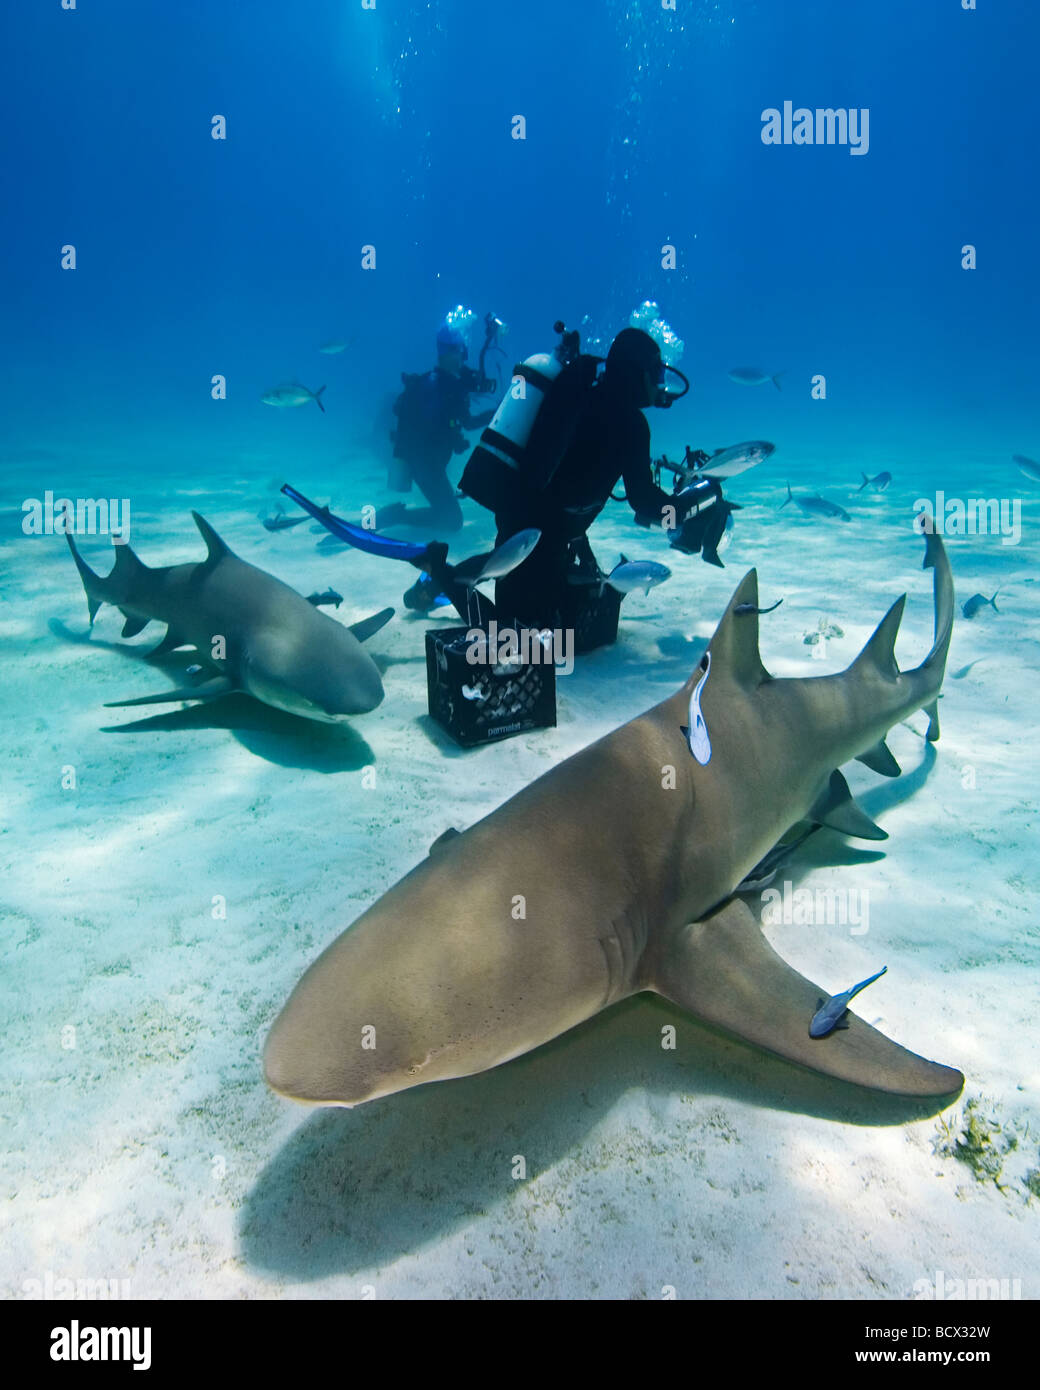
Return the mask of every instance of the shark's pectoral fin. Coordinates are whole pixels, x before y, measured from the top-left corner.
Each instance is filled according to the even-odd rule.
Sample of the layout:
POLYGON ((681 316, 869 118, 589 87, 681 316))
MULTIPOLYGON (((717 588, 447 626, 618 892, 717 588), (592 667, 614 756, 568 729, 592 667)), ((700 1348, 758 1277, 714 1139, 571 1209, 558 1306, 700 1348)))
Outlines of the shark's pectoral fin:
POLYGON ((229 678, 220 676, 196 686, 184 687, 151 695, 113 702, 106 702, 106 707, 124 707, 185 701, 190 700, 207 700, 220 697, 232 692, 235 687, 229 678))
POLYGON ((394 607, 388 607, 365 619, 350 625, 350 630, 360 642, 364 642, 382 628, 394 615, 395 611, 394 607))
POLYGON ((839 770, 834 770, 827 785, 808 812, 807 819, 854 837, 875 840, 888 839, 888 834, 871 820, 853 798, 847 782, 839 770))
POLYGON ((126 620, 120 633, 123 638, 134 636, 141 632, 151 619, 130 613, 125 609, 121 609, 126 620))
POLYGON ((428 853, 432 855, 458 838, 461 832, 456 827, 449 827, 431 843, 428 853))
POLYGON ((897 777, 901 775, 901 769, 884 740, 880 740, 877 744, 858 756, 856 760, 862 763, 872 770, 886 777, 897 777))
POLYGON ((663 962, 653 988, 701 1020, 724 1029, 746 1041, 819 1072, 883 1092, 912 1096, 941 1096, 960 1090, 965 1080, 961 1072, 913 1054, 851 1014, 847 1031, 814 1040, 808 1036, 808 1024, 820 1005, 822 990, 788 965, 768 944, 754 916, 743 902, 731 899, 708 917, 683 928, 663 962))
POLYGON ((166 653, 187 645, 192 645, 189 639, 176 632, 171 625, 160 643, 148 654, 152 657, 166 653))

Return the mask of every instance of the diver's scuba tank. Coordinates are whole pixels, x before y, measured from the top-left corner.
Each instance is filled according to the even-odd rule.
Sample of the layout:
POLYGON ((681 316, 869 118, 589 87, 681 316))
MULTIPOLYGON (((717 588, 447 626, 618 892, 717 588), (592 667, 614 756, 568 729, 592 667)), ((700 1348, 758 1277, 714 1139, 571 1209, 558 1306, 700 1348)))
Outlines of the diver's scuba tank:
POLYGON ((583 401, 595 378, 601 359, 580 353, 580 335, 557 320, 554 329, 561 341, 551 353, 536 353, 514 368, 513 382, 468 461, 459 484, 461 491, 497 514, 533 502, 540 491, 549 483, 574 435, 583 401))

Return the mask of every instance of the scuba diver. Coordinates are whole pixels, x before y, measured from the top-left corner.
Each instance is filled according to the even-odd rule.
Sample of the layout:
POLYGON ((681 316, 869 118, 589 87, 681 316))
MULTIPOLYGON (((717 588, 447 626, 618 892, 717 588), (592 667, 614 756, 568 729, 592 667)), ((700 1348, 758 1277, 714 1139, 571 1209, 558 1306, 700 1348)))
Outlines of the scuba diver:
POLYGON ((485 318, 486 337, 480 356, 480 372, 464 366, 468 353, 464 336, 449 320, 437 333, 437 365, 426 374, 402 374, 404 389, 393 406, 397 424, 391 435, 397 466, 391 468, 389 483, 394 490, 409 491, 414 481, 430 506, 409 509, 402 501, 378 509, 377 529, 404 524, 442 533, 458 531, 463 526, 463 514, 446 471, 452 455, 464 453, 469 446, 463 431, 485 427, 492 418, 494 410, 470 415, 469 396, 496 390, 497 383, 485 375, 485 355, 495 345, 502 323, 490 313, 485 318))
MULTIPOLYGON (((424 572, 404 597, 407 607, 425 612, 446 599, 470 625, 485 625, 493 618, 535 628, 570 628, 592 593, 602 593, 604 579, 585 534, 622 478, 638 524, 666 529, 672 547, 721 566, 717 548, 734 505, 725 501, 718 478, 686 474, 671 495, 658 486, 651 475, 650 428, 642 412, 649 407, 667 408, 690 389, 684 374, 664 363, 656 340, 640 329, 627 327, 616 336, 605 360, 580 352, 579 334, 556 323, 560 341, 554 352, 534 354, 514 369, 513 381, 461 475, 461 491, 496 515, 496 550, 449 565, 444 541, 416 544, 386 538, 339 519, 286 485, 282 490, 341 539, 363 550, 408 562, 424 572), (537 539, 508 570, 494 563, 495 556, 522 532, 537 539), (487 576, 497 579, 494 605, 475 588, 487 576), (666 371, 680 377, 684 389, 673 394, 664 387, 666 371)), ((689 450, 687 459, 693 469, 709 455, 689 450)), ((389 524, 381 508, 377 527, 389 524)))
MULTIPOLYGON (((462 474, 461 491, 495 513, 498 547, 518 532, 534 528, 542 534, 538 544, 522 564, 496 582, 496 611, 536 627, 568 625, 582 587, 602 582, 586 533, 621 479, 638 524, 676 531, 672 546, 721 566, 716 550, 730 511, 717 480, 702 478, 670 495, 655 484, 651 474, 650 427, 642 411, 652 406, 666 408, 687 393, 690 384, 680 371, 664 364, 658 343, 640 328, 625 328, 614 338, 598 381, 596 374, 600 359, 580 354, 578 334, 556 324, 562 340, 553 355, 538 354, 516 368, 527 387, 521 403, 508 394, 462 474), (673 394, 663 387, 666 370, 682 378, 684 390, 673 394)), ((441 594, 454 601, 451 569, 438 563, 435 551, 430 566, 404 600, 413 608, 430 607, 441 594)))

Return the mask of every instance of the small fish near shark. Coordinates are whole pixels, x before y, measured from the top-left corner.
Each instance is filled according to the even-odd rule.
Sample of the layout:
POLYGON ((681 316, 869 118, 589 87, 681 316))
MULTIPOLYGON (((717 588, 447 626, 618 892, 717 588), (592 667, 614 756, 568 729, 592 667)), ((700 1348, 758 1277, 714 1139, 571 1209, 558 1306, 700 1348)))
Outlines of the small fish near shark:
POLYGON ((488 555, 471 557, 453 568, 453 576, 469 589, 489 580, 503 578, 517 568, 531 553, 541 538, 541 531, 536 528, 526 528, 511 536, 488 555))
POLYGON ((818 1002, 817 1011, 812 1018, 809 1025, 809 1037, 816 1039, 827 1037, 836 1029, 846 1029, 849 1025, 845 1020, 851 1000, 863 990, 887 972, 887 966, 883 966, 881 970, 842 993, 825 1000, 821 998, 818 1002))
POLYGON ((329 588, 322 592, 316 592, 307 596, 307 602, 315 606, 333 606, 338 609, 343 601, 343 596, 331 588, 329 588))
POLYGON ((237 557, 201 515, 191 512, 209 553, 204 561, 157 568, 145 565, 128 545, 116 545, 114 568, 106 578, 95 573, 84 561, 70 533, 65 535, 85 588, 91 626, 102 603, 116 605, 124 615, 123 637, 135 636, 153 620, 167 623, 167 633, 152 655, 191 645, 217 674, 201 684, 108 704, 110 708, 213 699, 240 690, 275 708, 316 721, 331 723, 374 710, 385 695, 377 666, 361 644, 394 616, 390 607, 348 628, 326 615, 288 585, 237 557))
POLYGON ((986 607, 991 607, 997 614, 1001 613, 995 602, 995 600, 1001 590, 997 589, 991 598, 986 598, 982 593, 976 593, 966 600, 962 607, 962 612, 965 619, 972 620, 986 607))
POLYGON ((910 1052, 855 1016, 824 1045, 806 1034, 824 991, 789 966, 767 943, 757 916, 736 896, 743 881, 805 822, 876 840, 886 835, 855 803, 839 767, 853 758, 890 777, 900 772, 884 741, 889 730, 919 709, 927 712, 929 741, 939 737, 938 706, 954 619, 953 581, 941 536, 926 530, 924 566, 933 570, 934 639, 920 666, 900 671, 893 652, 906 595, 896 600, 852 665, 838 676, 773 678, 759 657, 758 580, 752 569, 739 584, 709 644, 706 659, 669 698, 551 769, 463 833, 446 832, 418 865, 341 932, 307 969, 271 1027, 263 1054, 266 1080, 277 1093, 304 1103, 352 1107, 424 1084, 469 1076, 511 1061, 640 991, 657 992, 705 1023, 819 1073, 896 1096, 946 1097, 963 1088, 963 1073, 910 1052), (710 732, 711 759, 676 758, 677 733, 692 706, 710 732))
POLYGON ((618 564, 606 575, 602 576, 599 585, 599 594, 607 584, 617 592, 626 595, 641 588, 647 596, 652 588, 668 580, 672 572, 668 567, 658 562, 645 560, 631 561, 622 553, 618 564))
POLYGON ((851 521, 851 515, 837 504, 830 501, 818 495, 810 496, 794 496, 788 482, 787 489, 787 499, 781 504, 780 511, 793 501, 806 516, 821 516, 846 522, 851 521))
POLYGON ((876 492, 884 492, 892 482, 892 474, 888 471, 883 471, 871 478, 861 471, 862 483, 856 493, 869 489, 876 492))
POLYGON ((288 408, 301 406, 313 401, 324 414, 325 410, 321 397, 327 386, 322 386, 316 391, 312 391, 298 382, 289 382, 264 392, 261 398, 262 402, 280 408, 288 408))

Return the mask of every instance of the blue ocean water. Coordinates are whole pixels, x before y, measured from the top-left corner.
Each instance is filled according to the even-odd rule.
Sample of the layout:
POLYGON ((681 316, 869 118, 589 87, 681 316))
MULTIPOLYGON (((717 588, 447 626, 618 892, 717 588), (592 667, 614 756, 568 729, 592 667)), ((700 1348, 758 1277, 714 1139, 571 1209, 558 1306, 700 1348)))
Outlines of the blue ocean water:
MULTIPOLYGON (((862 638, 902 586, 917 600, 913 639, 930 641, 928 587, 906 549, 915 502, 937 495, 1019 500, 1023 529, 1014 547, 995 534, 951 541, 959 599, 1005 587, 1005 608, 958 630, 951 668, 980 657, 992 675, 957 686, 945 808, 916 850, 939 875, 971 861, 963 880, 936 888, 927 941, 982 912, 993 979, 967 982, 971 945, 932 963, 931 991, 952 990, 943 1044, 983 1091, 1009 1105, 1036 1070, 1002 1064, 999 1009, 1036 965, 1023 856, 1036 811, 1022 729, 1037 671, 1037 486, 1011 460, 1040 457, 1035 62, 1040 15, 1031 3, 865 0, 528 3, 519 12, 465 0, 224 4, 56 1, 11 13, 0 96, 7 198, 0 234, 3 281, 0 594, 8 728, 8 942, 47 953, 31 1009, 21 998, 14 1039, 60 1029, 89 979, 99 1068, 120 1066, 115 1040, 130 1017, 147 1046, 120 1074, 122 1126, 157 1054, 185 1084, 177 1114, 206 1117, 168 1185, 182 1195, 192 1163, 224 1130, 219 1096, 234 1093, 236 1201, 248 1218, 205 1216, 191 1250, 136 1264, 139 1230, 174 1220, 159 1161, 124 1210, 106 1189, 103 1270, 87 1254, 85 1205, 64 1207, 60 1177, 29 1192, 4 1279, 16 1291, 42 1270, 135 1278, 143 1296, 169 1295, 201 1277, 217 1296, 299 1284, 327 1295, 376 1264, 403 1296, 428 1296, 446 1280, 466 1296, 495 1295, 497 1275, 469 1269, 455 1245, 464 1221, 449 1192, 453 1163, 437 1159, 434 1266, 415 1263, 429 1232, 420 1209, 306 1269, 284 1237, 257 1234, 335 1122, 323 1118, 302 1149, 284 1148, 299 1117, 264 1094, 255 1049, 287 988, 345 921, 324 921, 314 902, 359 910, 405 870, 452 819, 475 820, 548 766, 677 687, 747 564, 805 602, 770 633, 793 672, 818 617, 862 638), (83 596, 63 542, 22 534, 23 503, 46 494, 130 498, 136 550, 162 564, 202 555, 188 512, 197 507, 249 557, 303 588, 337 587, 355 618, 399 597, 400 574, 316 555, 306 527, 273 539, 256 524, 285 480, 349 513, 387 501, 388 430, 400 373, 431 367, 435 329, 457 303, 502 316, 510 360, 552 347, 557 317, 604 345, 650 299, 681 339, 692 393, 669 413, 649 411, 655 453, 768 438, 778 453, 732 488, 743 505, 724 575, 691 560, 681 573, 692 599, 663 589, 568 689, 557 733, 480 753, 468 766, 415 730, 425 701, 421 624, 388 629, 387 704, 342 747, 245 718, 105 741, 103 701, 159 688, 163 678, 82 645, 83 596), (199 987, 221 953, 173 966, 178 947, 206 936, 217 841, 263 869, 234 882, 241 908, 276 929, 252 948, 237 939, 233 999, 246 1022, 221 1045, 221 1010, 199 987), (863 144, 763 143, 765 111, 859 112, 863 144), (848 531, 777 510, 789 481, 796 493, 826 492, 855 513, 848 531), (375 760, 397 790, 374 812, 345 783, 375 760), (323 394, 325 408, 272 409, 262 393, 292 378, 323 394), (132 987, 171 971, 178 985, 156 1015, 132 987), (79 763, 85 795, 75 808, 53 792, 65 764, 79 763), (978 763, 986 791, 966 809, 952 783, 978 763), (856 494, 861 473, 894 473, 884 496, 856 494), (738 384, 727 373, 754 364, 782 386, 738 384), (205 910, 187 901, 193 867, 203 864, 205 910), (83 972, 60 949, 83 940, 83 972), (347 888, 325 881, 345 855, 347 888), (146 883, 133 856, 151 843, 146 883), (927 859, 944 834, 948 859, 927 859)), ((551 1276, 532 1236, 499 1291, 515 1296, 630 1296, 674 1279, 610 1246, 600 1283, 588 1282, 573 1229, 543 1239, 568 1272, 551 1276)), ((849 1269, 796 1289, 776 1273, 747 1282, 757 1246, 750 1233, 710 1288, 688 1284, 684 1295, 861 1296, 849 1269)), ((51 1088, 76 1085, 59 1051, 30 1076, 53 1139, 32 1161, 59 1174, 69 1165, 51 1088)), ((596 548, 657 552, 619 505, 597 523, 596 548)), ((566 1167, 588 1138, 583 1125, 563 1125, 549 1146, 565 1193, 588 1177, 566 1167)), ((982 1272, 1017 1275, 1025 1238, 1019 1211, 982 1272)), ((915 1281, 895 1236, 882 1259, 886 1295, 904 1298, 915 1281)), ((917 890, 909 857, 877 891, 886 900, 917 890)), ((367 1141, 395 1152, 395 1119, 365 1119, 367 1141)), ((100 1135, 117 1123, 87 1087, 85 1126, 100 1135)), ((648 1219, 630 1178, 636 1150, 618 1140, 634 1222, 648 1219)), ((465 536, 481 549, 491 520, 467 501, 465 536)), ((770 1091, 726 1092, 745 1124, 770 1091)), ((498 1189, 482 1176, 468 1188, 469 1207, 492 1209, 498 1189)), ((869 972, 851 955, 834 961, 835 988, 869 972)), ((901 1153, 879 1143, 862 1161, 894 1171, 901 1153)), ((989 1221, 979 1186, 968 1222, 965 1240, 989 1221)), ((654 1124, 674 1121, 663 1092, 648 1102, 654 1124)), ((304 1218, 324 1230, 328 1206, 312 1196, 304 1218)), ((625 1022, 598 1036, 606 1051, 628 1038, 625 1022)), ((373 1211, 400 1193, 367 1186, 373 1211)))

